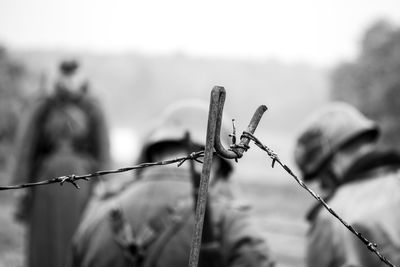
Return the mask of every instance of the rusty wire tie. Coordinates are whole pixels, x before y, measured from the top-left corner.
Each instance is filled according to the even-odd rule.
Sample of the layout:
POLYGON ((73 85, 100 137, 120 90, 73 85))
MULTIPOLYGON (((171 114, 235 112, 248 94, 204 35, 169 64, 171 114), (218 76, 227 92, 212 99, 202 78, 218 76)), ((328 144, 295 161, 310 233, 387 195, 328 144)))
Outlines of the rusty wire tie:
MULTIPOLYGON (((209 111, 207 127, 206 143, 204 155, 204 161, 201 176, 197 202, 195 216, 195 223, 192 237, 189 263, 189 267, 197 267, 198 263, 201 244, 202 232, 208 192, 208 187, 214 150, 218 156, 229 159, 237 159, 242 157, 244 152, 247 150, 250 139, 248 136, 242 136, 239 144, 236 144, 227 149, 221 143, 220 135, 224 102, 225 102, 226 93, 224 88, 216 85, 212 90, 209 111)), ((246 132, 254 133, 262 116, 267 109, 266 105, 261 105, 255 112, 247 128, 246 132)))

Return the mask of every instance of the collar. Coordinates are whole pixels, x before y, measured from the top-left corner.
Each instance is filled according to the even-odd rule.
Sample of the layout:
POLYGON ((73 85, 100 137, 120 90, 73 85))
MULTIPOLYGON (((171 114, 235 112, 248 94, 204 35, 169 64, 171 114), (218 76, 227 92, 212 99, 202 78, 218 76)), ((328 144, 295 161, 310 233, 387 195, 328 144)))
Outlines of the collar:
MULTIPOLYGON (((345 173, 342 180, 343 181, 339 186, 339 187, 354 181, 367 179, 371 178, 376 177, 378 178, 380 173, 386 173, 394 169, 398 169, 400 166, 400 155, 397 151, 391 150, 387 151, 377 150, 364 155, 357 159, 349 168, 345 173)), ((312 222, 314 221, 321 208, 323 208, 322 204, 318 202, 318 203, 311 208, 307 213, 306 217, 307 221, 312 222)), ((327 202, 334 197, 336 190, 323 198, 327 202)))
POLYGON ((75 92, 64 89, 57 89, 51 97, 52 101, 59 102, 77 102, 82 101, 85 95, 83 92, 75 92))
POLYGON ((361 179, 365 179, 372 176, 378 172, 385 171, 396 168, 400 167, 400 155, 398 152, 391 150, 387 151, 377 150, 366 154, 358 158, 348 169, 343 175, 342 184, 348 183, 357 180, 361 179))

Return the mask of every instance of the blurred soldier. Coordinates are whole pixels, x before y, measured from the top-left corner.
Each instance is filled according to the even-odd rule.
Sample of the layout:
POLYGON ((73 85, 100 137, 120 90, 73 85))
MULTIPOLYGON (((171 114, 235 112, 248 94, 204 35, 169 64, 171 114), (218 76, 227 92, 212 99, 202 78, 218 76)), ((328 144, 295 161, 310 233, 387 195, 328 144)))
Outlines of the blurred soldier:
MULTIPOLYGON (((60 77, 56 83, 54 93, 39 100, 28 113, 21 126, 13 178, 17 184, 37 181, 70 174, 85 174, 103 168, 108 161, 109 153, 108 135, 103 114, 98 104, 87 92, 87 83, 82 83, 75 77, 78 66, 77 61, 63 61, 60 65, 60 77)), ((94 184, 85 182, 81 184, 81 189, 77 190, 72 185, 37 187, 30 189, 19 196, 16 214, 16 219, 27 224, 28 232, 27 266, 34 267, 46 267, 63 266, 72 236, 79 222, 81 214, 86 204, 94 184)))
MULTIPOLYGON (((358 110, 345 103, 333 103, 316 112, 305 124, 297 140, 295 151, 295 160, 303 175, 305 181, 317 180, 323 189, 328 192, 327 199, 329 204, 336 212, 365 236, 369 240, 376 243, 380 252, 396 265, 400 265, 400 171, 400 155, 393 151, 381 151, 376 148, 376 142, 379 132, 376 124, 362 115, 358 110)), ((307 260, 310 267, 337 267, 341 266, 364 267, 387 266, 333 216, 318 205, 312 209, 308 217, 311 223, 311 227, 308 237, 308 249, 307 260)))
MULTIPOLYGON (((104 201, 91 210, 83 220, 74 239, 72 267, 87 267, 92 266, 101 267, 112 266, 116 267, 133 266, 165 266, 188 267, 191 239, 194 223, 194 202, 202 165, 190 161, 178 168, 174 166, 160 166, 141 169, 136 179, 120 193, 104 201)), ((202 246, 200 254, 200 266, 273 266, 268 247, 260 231, 255 225, 248 209, 233 202, 234 195, 228 185, 232 167, 230 162, 215 156, 210 186, 210 192, 203 231, 202 246)), ((148 134, 138 162, 154 162, 184 156, 193 151, 201 151, 205 145, 206 128, 208 109, 202 102, 187 101, 173 105, 165 111, 160 123, 148 134), (184 137, 187 131, 190 136, 190 142, 184 137)), ((220 135, 228 137, 227 131, 220 135)))

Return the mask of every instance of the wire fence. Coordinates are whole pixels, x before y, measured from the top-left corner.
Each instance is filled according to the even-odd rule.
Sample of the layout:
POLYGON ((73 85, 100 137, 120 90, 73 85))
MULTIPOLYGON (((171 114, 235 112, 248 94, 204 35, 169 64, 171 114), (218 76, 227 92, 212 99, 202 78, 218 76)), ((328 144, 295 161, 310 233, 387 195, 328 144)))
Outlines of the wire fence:
POLYGON ((147 163, 143 163, 138 165, 111 170, 98 171, 90 174, 77 175, 73 174, 57 177, 42 181, 16 185, 0 186, 0 191, 5 190, 12 190, 58 183, 59 184, 70 183, 78 189, 79 189, 78 181, 83 180, 87 181, 94 178, 106 175, 119 173, 156 166, 168 165, 176 163, 178 167, 188 160, 203 163, 203 168, 198 193, 195 215, 195 223, 191 246, 189 262, 189 267, 197 267, 200 248, 203 224, 207 198, 207 193, 212 160, 213 155, 216 154, 226 159, 232 159, 236 161, 249 149, 249 142, 253 141, 261 150, 265 151, 272 160, 272 168, 277 163, 291 176, 296 180, 296 182, 322 204, 325 209, 337 219, 353 234, 359 238, 363 244, 383 262, 388 266, 393 267, 397 267, 392 263, 378 251, 378 246, 366 238, 352 226, 341 217, 328 205, 324 199, 312 190, 300 179, 292 172, 290 168, 279 159, 278 155, 265 145, 253 134, 263 114, 267 110, 267 106, 261 106, 257 109, 252 118, 249 125, 240 138, 240 143, 236 145, 236 130, 233 124, 232 144, 229 149, 225 149, 222 144, 220 139, 220 135, 223 107, 225 99, 225 88, 217 86, 212 90, 207 130, 206 143, 204 151, 193 152, 186 156, 168 160, 147 163), (199 159, 204 157, 204 163, 199 159))
POLYGON ((187 156, 173 159, 155 162, 147 163, 143 163, 133 166, 126 167, 113 170, 105 170, 99 171, 92 173, 80 175, 71 174, 53 178, 37 182, 27 183, 16 185, 0 186, 0 191, 26 188, 52 184, 58 183, 58 184, 62 185, 67 182, 70 183, 78 189, 80 188, 77 181, 82 180, 88 181, 92 178, 94 178, 106 175, 111 174, 121 173, 144 168, 156 166, 170 165, 171 164, 178 163, 178 167, 182 165, 185 161, 190 160, 194 160, 200 163, 203 163, 198 159, 204 156, 204 151, 197 151, 199 152, 194 152, 187 156))
MULTIPOLYGON (((143 163, 133 166, 126 167, 113 170, 106 170, 94 172, 94 173, 79 175, 72 174, 53 178, 50 179, 32 183, 27 183, 16 185, 0 186, 0 190, 12 190, 53 184, 57 183, 61 185, 65 183, 70 183, 78 189, 79 187, 77 181, 82 180, 87 181, 94 178, 106 175, 126 172, 134 170, 157 166, 170 165, 176 163, 178 168, 185 162, 189 160, 193 160, 200 163, 204 163, 199 159, 204 157, 204 151, 199 151, 197 152, 193 152, 186 156, 162 161, 147 163, 143 163)), ((251 133, 244 131, 242 136, 246 137, 253 141, 261 150, 265 151, 272 160, 272 168, 277 163, 291 176, 295 179, 296 182, 322 204, 324 208, 344 225, 348 230, 359 238, 366 246, 369 250, 377 255, 381 261, 385 263, 387 266, 396 267, 396 266, 380 253, 377 245, 366 238, 352 226, 341 217, 327 204, 325 200, 311 189, 291 171, 291 169, 280 160, 278 155, 265 145, 256 137, 251 133)))
POLYGON ((352 226, 348 223, 341 217, 327 204, 325 200, 311 189, 300 179, 295 175, 287 165, 283 164, 276 153, 275 153, 252 134, 247 132, 243 132, 243 136, 244 135, 251 139, 254 143, 264 151, 265 151, 272 160, 272 166, 273 168, 276 162, 290 175, 294 178, 297 183, 309 193, 318 201, 322 204, 324 208, 344 225, 349 231, 355 235, 365 244, 368 249, 379 257, 379 259, 387 265, 393 267, 397 267, 392 263, 378 251, 378 245, 370 241, 359 232, 352 226))

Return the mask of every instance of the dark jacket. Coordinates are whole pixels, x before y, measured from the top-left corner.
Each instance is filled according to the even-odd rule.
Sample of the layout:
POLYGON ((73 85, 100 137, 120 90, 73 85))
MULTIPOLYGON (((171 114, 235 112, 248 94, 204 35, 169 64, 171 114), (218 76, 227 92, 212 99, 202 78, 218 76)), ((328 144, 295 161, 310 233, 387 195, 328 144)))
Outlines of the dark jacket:
MULTIPOLYGON (((139 264, 132 264, 117 241, 110 218, 113 208, 121 209, 135 237, 143 236, 145 231, 156 232, 157 238, 165 233, 165 229, 169 229, 171 214, 175 218, 181 218, 179 225, 170 236, 163 241, 156 253, 151 254, 152 247, 157 241, 151 242, 145 256, 152 255, 153 266, 165 266, 184 267, 188 266, 191 238, 194 222, 194 215, 192 197, 192 187, 188 170, 168 167, 153 167, 143 172, 143 177, 132 184, 124 191, 112 199, 93 205, 84 218, 74 239, 73 248, 73 260, 70 266, 81 267, 93 266, 100 267, 112 266, 116 267, 133 266, 143 266, 139 264), (156 230, 165 227, 160 231, 156 230)), ((218 266, 273 266, 269 250, 265 241, 250 215, 248 210, 237 208, 231 201, 211 195, 209 200, 212 217, 212 226, 217 234, 217 238, 219 245, 218 252, 221 260, 218 266)), ((200 253, 200 263, 204 255, 200 253)))
MULTIPOLYGON (((97 103, 86 94, 75 94, 64 92, 61 94, 55 94, 36 102, 21 125, 13 178, 15 184, 34 182, 70 174, 85 174, 104 168, 109 156, 109 146, 108 133, 103 115, 97 103)), ((27 223, 28 231, 27 266, 34 267, 46 267, 63 266, 66 259, 65 252, 68 248, 92 189, 92 183, 86 182, 80 184, 82 189, 78 190, 68 184, 61 187, 57 185, 30 188, 18 198, 17 218, 27 223)))

